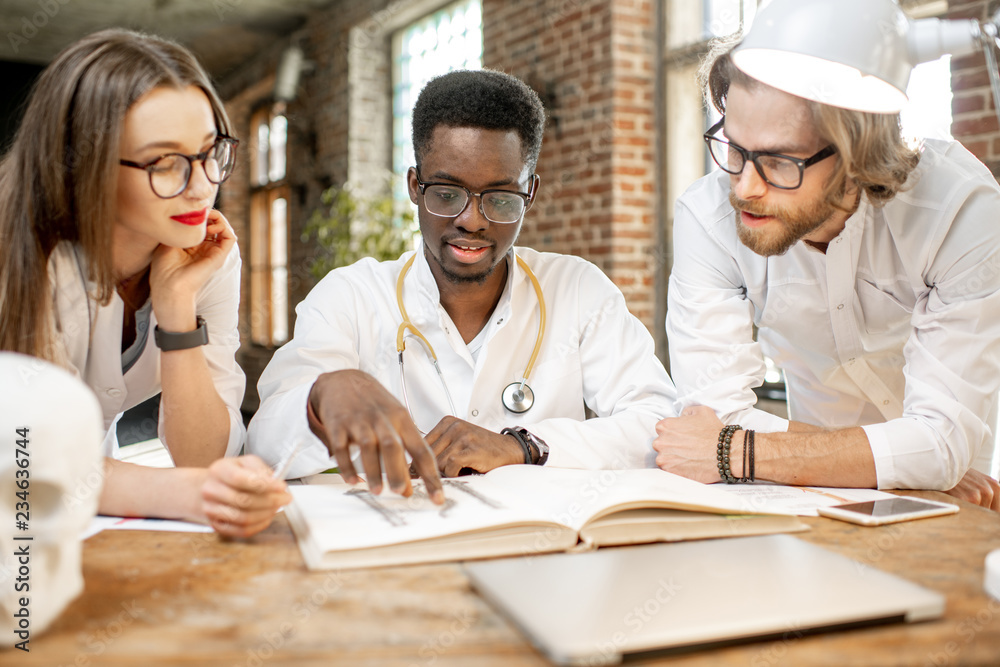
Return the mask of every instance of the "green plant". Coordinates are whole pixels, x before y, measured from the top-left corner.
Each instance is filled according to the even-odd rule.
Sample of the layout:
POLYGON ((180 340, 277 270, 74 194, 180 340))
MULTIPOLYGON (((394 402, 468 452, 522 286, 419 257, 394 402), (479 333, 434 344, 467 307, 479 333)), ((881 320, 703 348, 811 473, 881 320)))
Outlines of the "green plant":
POLYGON ((351 264, 364 257, 372 257, 380 261, 395 259, 411 247, 411 241, 416 232, 412 209, 398 207, 389 193, 365 197, 354 194, 349 188, 333 186, 321 194, 322 206, 312 213, 303 231, 302 242, 314 241, 319 249, 309 270, 313 277, 320 279, 333 269, 351 264))

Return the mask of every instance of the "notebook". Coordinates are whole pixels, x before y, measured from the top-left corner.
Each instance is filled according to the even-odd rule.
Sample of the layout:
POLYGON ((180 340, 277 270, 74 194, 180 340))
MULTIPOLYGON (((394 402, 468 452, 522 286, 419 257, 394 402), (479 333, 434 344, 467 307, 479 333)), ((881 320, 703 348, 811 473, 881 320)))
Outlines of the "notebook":
POLYGON ((945 596, 786 534, 604 549, 587 553, 555 554, 466 563, 464 567, 476 589, 514 623, 534 645, 558 665, 617 664, 624 654, 726 643, 739 640, 881 622, 915 622, 942 616, 945 596))

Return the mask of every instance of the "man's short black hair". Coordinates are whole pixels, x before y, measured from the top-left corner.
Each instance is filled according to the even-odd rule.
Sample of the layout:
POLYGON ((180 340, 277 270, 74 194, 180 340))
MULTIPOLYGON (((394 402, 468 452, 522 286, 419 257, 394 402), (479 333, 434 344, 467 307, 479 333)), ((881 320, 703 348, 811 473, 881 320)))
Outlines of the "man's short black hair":
POLYGON ((545 121, 545 110, 537 94, 523 82, 515 77, 498 71, 485 69, 481 70, 457 70, 434 78, 423 88, 413 109, 412 136, 415 155, 418 165, 429 149, 433 131, 439 124, 451 127, 470 127, 493 130, 512 130, 517 132, 521 140, 523 158, 534 172, 541 147, 545 121))

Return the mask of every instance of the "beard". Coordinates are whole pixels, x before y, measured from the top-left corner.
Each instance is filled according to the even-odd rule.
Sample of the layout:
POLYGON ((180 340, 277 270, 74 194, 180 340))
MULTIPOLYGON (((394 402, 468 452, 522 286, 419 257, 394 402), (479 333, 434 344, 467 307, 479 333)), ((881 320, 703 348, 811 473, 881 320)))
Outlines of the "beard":
POLYGON ((837 211, 836 207, 824 200, 815 201, 796 208, 770 207, 741 199, 731 192, 729 196, 730 202, 736 212, 736 222, 739 239, 749 249, 761 256, 781 255, 788 251, 792 245, 820 227, 837 211), (741 210, 757 216, 773 217, 774 221, 758 228, 750 228, 743 224, 740 217, 741 210))
POLYGON ((438 263, 446 280, 453 284, 476 284, 483 285, 486 281, 493 273, 497 266, 497 264, 492 265, 480 273, 472 274, 460 274, 451 270, 447 266, 438 263))
POLYGON ((448 266, 441 258, 446 251, 447 242, 442 240, 437 254, 432 253, 425 241, 424 252, 426 258, 440 269, 442 275, 448 282, 456 285, 475 284, 483 285, 499 266, 506 257, 506 253, 497 258, 495 254, 496 248, 492 248, 489 265, 477 273, 459 273, 448 266))

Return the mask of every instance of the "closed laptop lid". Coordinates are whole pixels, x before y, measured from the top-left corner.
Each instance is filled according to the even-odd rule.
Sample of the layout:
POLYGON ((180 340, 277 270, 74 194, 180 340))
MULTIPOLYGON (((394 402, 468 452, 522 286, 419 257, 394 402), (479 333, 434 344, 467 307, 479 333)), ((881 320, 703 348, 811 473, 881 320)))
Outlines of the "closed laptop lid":
POLYGON ((857 624, 939 618, 943 613, 945 596, 791 536, 771 535, 604 549, 585 553, 540 555, 465 563, 465 568, 477 590, 508 616, 539 649, 559 664, 615 664, 627 653, 693 646, 857 624))

